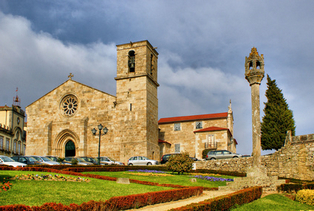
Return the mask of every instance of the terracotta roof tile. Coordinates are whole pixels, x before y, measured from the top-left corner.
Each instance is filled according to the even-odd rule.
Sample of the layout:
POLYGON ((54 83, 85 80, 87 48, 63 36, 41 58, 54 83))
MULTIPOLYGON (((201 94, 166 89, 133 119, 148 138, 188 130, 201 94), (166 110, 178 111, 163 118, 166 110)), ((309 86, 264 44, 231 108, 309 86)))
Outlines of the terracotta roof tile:
POLYGON ((206 114, 202 115, 184 116, 174 117, 162 118, 158 121, 158 125, 159 124, 171 123, 176 122, 192 121, 201 120, 213 119, 222 118, 227 118, 228 114, 228 112, 224 112, 222 113, 206 114))
POLYGON ((159 138, 158 143, 165 143, 170 145, 172 144, 168 142, 160 139, 159 138))

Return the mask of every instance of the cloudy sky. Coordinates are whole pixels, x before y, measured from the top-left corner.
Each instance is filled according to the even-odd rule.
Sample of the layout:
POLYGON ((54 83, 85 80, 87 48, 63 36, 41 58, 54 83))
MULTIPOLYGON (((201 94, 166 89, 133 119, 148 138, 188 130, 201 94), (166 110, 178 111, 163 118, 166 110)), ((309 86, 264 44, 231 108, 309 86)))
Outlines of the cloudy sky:
MULTIPOLYGON (((250 87, 244 76, 244 60, 255 46, 259 53, 264 55, 266 74, 276 81, 294 114, 297 135, 314 133, 312 123, 314 116, 313 108, 314 74, 314 1, 268 0, 262 1, 240 0, 222 0, 218 1, 198 0, 193 1, 183 0, 134 1, 126 0, 115 1, 89 0, 56 0, 52 1, 40 0, 25 1, 15 0, 0 0, 0 105, 12 105, 17 86, 23 110, 28 105, 67 80, 70 72, 74 74, 74 80, 115 95, 116 89, 114 77, 116 76, 116 45, 143 40, 148 40, 159 51, 158 78, 159 118, 168 117, 226 112, 231 98, 234 115, 234 136, 239 144, 236 151, 243 154, 252 154, 251 107, 250 87)), ((264 108, 266 85, 266 76, 260 85, 261 99, 261 116, 264 108)))

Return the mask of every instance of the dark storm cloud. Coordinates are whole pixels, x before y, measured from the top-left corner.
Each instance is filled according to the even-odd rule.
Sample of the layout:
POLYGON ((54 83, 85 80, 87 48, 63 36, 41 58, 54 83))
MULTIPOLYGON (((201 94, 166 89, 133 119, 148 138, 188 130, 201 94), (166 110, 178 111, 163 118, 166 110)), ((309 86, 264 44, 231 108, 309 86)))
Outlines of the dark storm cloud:
MULTIPOLYGON (((191 1, 108 1, 92 0, 46 1, 36 0, 30 1, 9 0, 0 2, 0 73, 0 83, 7 90, 0 93, 0 105, 11 104, 17 86, 24 107, 64 82, 71 71, 75 80, 115 95, 116 45, 132 41, 149 40, 153 46, 157 46, 159 54, 159 117, 199 114, 227 111, 230 98, 235 117, 234 134, 239 143, 237 152, 251 154, 251 104, 249 83, 244 79, 244 60, 254 45, 265 58, 265 72, 276 80, 294 114, 297 126, 297 134, 313 133, 311 123, 314 115, 310 112, 314 101, 312 95, 314 88, 312 83, 314 62, 312 58, 314 40, 313 1, 191 1)), ((264 107, 266 84, 265 78, 261 85, 261 111, 264 107)))

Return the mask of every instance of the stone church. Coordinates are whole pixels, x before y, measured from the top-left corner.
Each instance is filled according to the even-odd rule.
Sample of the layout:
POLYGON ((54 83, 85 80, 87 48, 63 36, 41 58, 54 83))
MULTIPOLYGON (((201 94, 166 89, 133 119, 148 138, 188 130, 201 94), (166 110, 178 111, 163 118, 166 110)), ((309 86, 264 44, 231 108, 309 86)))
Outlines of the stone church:
POLYGON ((72 79, 73 75, 69 74, 69 79, 25 108, 28 117, 27 124, 27 140, 26 155, 53 155, 61 157, 72 156, 87 156, 98 157, 99 134, 93 135, 92 128, 98 129, 98 125, 101 124, 108 129, 107 133, 100 137, 100 156, 109 156, 125 163, 132 156, 141 155, 158 161, 163 153, 188 151, 191 157, 201 158, 201 153, 205 148, 220 149, 229 149, 235 152, 235 145, 233 141, 233 118, 230 104, 229 111, 218 116, 214 114, 195 116, 195 118, 182 119, 182 117, 161 119, 158 123, 158 108, 157 89, 159 85, 157 81, 157 68, 158 52, 147 40, 127 44, 117 45, 117 60, 116 97, 107 93, 76 81, 72 79), (173 125, 177 125, 181 122, 182 130, 173 129, 173 125))
POLYGON ((98 153, 99 135, 93 135, 91 130, 101 124, 109 130, 106 135, 101 136, 100 151, 102 156, 109 156, 126 163, 131 156, 138 155, 146 156, 152 159, 159 159, 158 132, 158 109, 157 88, 159 85, 157 81, 157 67, 158 53, 154 47, 147 41, 137 42, 117 45, 117 59, 116 96, 114 96, 73 80, 71 73, 68 80, 31 104, 26 107, 26 112, 28 117, 27 124, 27 142, 26 155, 53 155, 62 157, 69 156, 90 156, 97 157, 98 153))

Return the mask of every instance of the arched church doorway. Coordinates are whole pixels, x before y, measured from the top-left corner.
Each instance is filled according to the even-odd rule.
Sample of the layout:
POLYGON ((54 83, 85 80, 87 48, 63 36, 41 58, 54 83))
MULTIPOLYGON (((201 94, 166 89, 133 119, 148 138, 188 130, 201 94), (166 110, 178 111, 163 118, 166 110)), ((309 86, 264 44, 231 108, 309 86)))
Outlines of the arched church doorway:
POLYGON ((73 141, 69 140, 68 141, 65 146, 65 157, 75 156, 75 145, 73 141))

